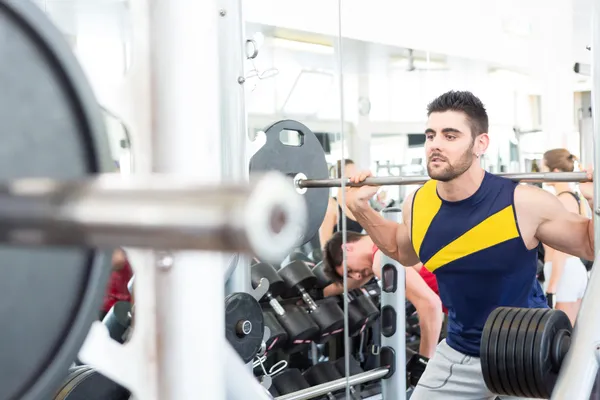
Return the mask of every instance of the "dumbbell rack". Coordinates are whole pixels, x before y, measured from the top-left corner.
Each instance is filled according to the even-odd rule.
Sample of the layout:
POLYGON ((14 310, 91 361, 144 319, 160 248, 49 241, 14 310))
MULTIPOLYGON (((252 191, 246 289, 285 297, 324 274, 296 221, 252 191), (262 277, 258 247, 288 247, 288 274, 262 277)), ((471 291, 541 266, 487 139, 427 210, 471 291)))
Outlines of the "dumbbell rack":
MULTIPOLYGON (((235 175, 240 178, 246 165, 236 157, 245 149, 240 135, 246 131, 240 107, 243 102, 243 58, 241 5, 239 0, 209 1, 152 0, 148 2, 135 0, 130 2, 134 25, 133 65, 130 74, 137 77, 132 84, 138 95, 131 123, 135 131, 152 132, 151 156, 136 157, 144 173, 142 164, 153 165, 152 171, 189 175, 208 182, 235 175), (235 162, 241 169, 231 172, 235 162), (233 153, 228 152, 233 143, 236 147, 233 153)), ((181 399, 195 398, 198 394, 211 399, 269 399, 268 395, 224 339, 223 303, 225 281, 222 273, 229 260, 221 253, 199 252, 155 252, 130 252, 136 271, 136 329, 129 343, 123 346, 110 342, 100 322, 94 325, 81 351, 81 358, 115 381, 128 387, 138 400, 181 399)), ((571 350, 566 358, 552 399, 586 398, 590 393, 598 367, 597 359, 600 340, 600 317, 594 307, 600 303, 600 272, 595 268, 582 304, 571 350)), ((597 204, 600 193, 600 120, 600 45, 600 5, 596 1, 594 10, 593 65, 595 133, 595 198, 596 250, 600 250, 600 209, 597 204)), ((248 265, 241 256, 237 269, 231 274, 229 290, 247 289, 248 265)), ((384 369, 327 384, 327 390, 383 377, 388 372, 384 369)), ((404 390, 383 393, 386 400, 404 398, 404 390)), ((403 364, 399 363, 397 375, 403 376, 403 364)), ((308 397, 282 397, 287 400, 308 397)), ((600 259, 597 255, 595 265, 600 266, 600 259)), ((317 395, 315 386, 311 395, 317 395)))

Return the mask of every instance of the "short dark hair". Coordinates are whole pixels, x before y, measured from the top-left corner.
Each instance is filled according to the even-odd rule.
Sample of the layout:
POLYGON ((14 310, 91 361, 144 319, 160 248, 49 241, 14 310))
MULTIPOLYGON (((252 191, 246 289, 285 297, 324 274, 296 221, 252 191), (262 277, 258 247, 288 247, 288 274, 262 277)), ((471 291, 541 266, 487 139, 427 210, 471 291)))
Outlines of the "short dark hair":
POLYGON ((472 133, 473 138, 488 132, 489 126, 488 116, 484 105, 479 98, 468 91, 449 91, 434 99, 427 107, 427 116, 437 112, 454 111, 463 112, 467 116, 472 133))
MULTIPOLYGON (((343 259, 342 242, 343 236, 342 232, 336 232, 326 243, 324 247, 323 261, 324 265, 324 273, 335 283, 343 282, 343 277, 336 272, 336 267, 343 263, 343 259)), ((366 236, 365 234, 348 231, 347 234, 347 243, 352 243, 357 241, 366 236)))
MULTIPOLYGON (((342 160, 338 160, 336 164, 336 174, 338 179, 340 179, 342 175, 342 160)), ((349 165, 353 165, 355 164, 353 160, 349 159, 345 159, 343 160, 344 164, 344 167, 349 165)))

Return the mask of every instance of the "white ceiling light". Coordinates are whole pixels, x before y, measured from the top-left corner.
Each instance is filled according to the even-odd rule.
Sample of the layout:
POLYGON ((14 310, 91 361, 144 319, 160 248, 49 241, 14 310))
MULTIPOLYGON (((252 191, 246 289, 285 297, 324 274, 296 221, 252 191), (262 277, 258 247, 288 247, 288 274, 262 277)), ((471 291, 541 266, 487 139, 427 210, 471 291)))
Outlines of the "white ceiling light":
POLYGON ((331 46, 306 42, 297 41, 279 38, 272 38, 271 41, 274 47, 279 48, 283 48, 296 51, 312 53, 323 54, 334 54, 334 48, 331 46))

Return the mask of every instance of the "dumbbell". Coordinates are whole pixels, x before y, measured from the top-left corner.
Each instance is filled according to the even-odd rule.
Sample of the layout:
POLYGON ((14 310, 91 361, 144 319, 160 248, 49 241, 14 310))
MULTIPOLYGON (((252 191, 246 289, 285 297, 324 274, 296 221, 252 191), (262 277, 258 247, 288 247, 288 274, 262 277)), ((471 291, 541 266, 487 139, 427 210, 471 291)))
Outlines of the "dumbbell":
POLYGON ((290 254, 290 255, 284 259, 281 266, 283 266, 295 261, 302 261, 306 263, 311 267, 315 265, 315 263, 310 257, 303 253, 299 251, 295 251, 291 253, 290 254))
POLYGON ((301 261, 294 261, 281 268, 277 273, 287 285, 292 290, 302 297, 303 302, 307 305, 310 315, 320 328, 321 332, 321 338, 326 340, 331 335, 339 332, 343 330, 344 318, 344 314, 337 302, 326 299, 317 304, 307 292, 306 289, 314 286, 317 282, 317 278, 313 273, 308 265, 301 261))
POLYGON ((119 343, 123 344, 128 339, 132 316, 132 306, 130 302, 120 301, 114 304, 104 318, 102 322, 107 327, 110 337, 119 343))
POLYGON ((374 322, 378 319, 380 315, 380 311, 378 307, 374 303, 371 298, 371 297, 366 289, 362 288, 363 289, 355 289, 350 292, 355 296, 358 307, 360 307, 367 316, 369 325, 374 322))
POLYGON ((293 368, 289 368, 272 378, 272 385, 279 394, 280 395, 284 395, 308 388, 310 387, 310 385, 303 376, 299 369, 293 368))
POLYGON ((287 342, 288 338, 288 334, 279 322, 274 312, 269 310, 265 310, 267 311, 263 311, 263 315, 265 327, 268 327, 270 331, 270 335, 265 344, 266 348, 266 352, 268 352, 278 348, 284 347, 287 342))
MULTIPOLYGON (((311 386, 315 386, 336 380, 344 378, 344 374, 340 373, 333 363, 326 362, 315 364, 304 372, 303 375, 306 380, 311 386)), ((350 387, 350 394, 352 399, 361 400, 360 396, 353 387, 350 387)), ((327 397, 331 400, 335 400, 335 393, 340 391, 327 393, 327 397)))
POLYGON ((323 254, 321 249, 320 248, 316 248, 309 253, 309 257, 313 262, 318 263, 322 261, 323 259, 323 254))
POLYGON ((416 352, 406 347, 406 358, 407 362, 406 366, 407 384, 407 389, 412 386, 412 387, 416 387, 419 380, 424 372, 426 367, 429 360, 427 357, 423 356, 416 352))
MULTIPOLYGON (((349 336, 352 337, 356 336, 363 331, 369 321, 369 317, 359 305, 355 296, 349 293, 348 296, 348 304, 349 336)), ((324 271, 324 266, 323 262, 319 262, 312 270, 313 274, 317 277, 317 283, 315 286, 320 289, 323 289, 333 283, 329 276, 324 271)))
MULTIPOLYGON (((353 376, 364 372, 360 364, 352 355, 349 359, 349 376, 353 376)), ((342 357, 333 362, 333 363, 336 368, 341 375, 345 376, 345 357, 342 357)))
POLYGON ((285 289, 285 285, 275 269, 271 265, 264 263, 259 263, 251 266, 251 279, 253 287, 256 288, 259 284, 261 279, 266 279, 269 283, 269 289, 263 297, 263 299, 268 301, 274 312, 278 321, 288 334, 288 344, 293 345, 298 344, 309 343, 319 331, 318 325, 312 320, 304 309, 295 305, 286 305, 284 308, 276 299, 285 289))

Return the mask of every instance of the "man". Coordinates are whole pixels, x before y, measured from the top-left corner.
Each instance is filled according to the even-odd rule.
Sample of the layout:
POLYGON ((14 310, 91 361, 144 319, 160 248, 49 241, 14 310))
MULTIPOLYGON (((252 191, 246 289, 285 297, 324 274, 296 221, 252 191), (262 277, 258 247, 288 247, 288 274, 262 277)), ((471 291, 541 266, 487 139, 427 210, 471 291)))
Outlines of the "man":
MULTIPOLYGON (((593 221, 582 216, 567 211, 556 197, 538 187, 519 184, 488 173, 482 168, 479 161, 489 145, 487 113, 481 101, 470 92, 447 92, 429 104, 425 146, 428 174, 432 179, 408 197, 403 208, 404 225, 387 221, 369 206, 369 201, 377 191, 376 187, 363 186, 347 190, 347 205, 380 250, 404 265, 415 265, 420 261, 437 276, 441 300, 449 311, 448 336, 437 348, 411 399, 492 399, 496 396, 489 392, 483 380, 479 358, 479 351, 482 329, 490 312, 500 306, 538 308, 548 307, 538 285, 531 286, 536 274, 537 248, 539 241, 563 252, 587 259, 594 258, 593 221)), ((350 178, 352 182, 360 182, 372 175, 367 171, 350 178)), ((585 183, 581 192, 591 194, 591 184, 585 183)))
MULTIPOLYGON (((406 271, 406 297, 415 307, 419 316, 421 335, 419 353, 428 358, 432 357, 434 353, 439 340, 443 320, 442 307, 439 296, 431 289, 415 269, 408 267, 406 271)), ((347 248, 348 290, 359 288, 371 280, 374 276, 381 278, 381 253, 368 235, 352 232, 347 232, 347 248)), ((324 289, 324 296, 331 296, 343 293, 342 278, 343 274, 342 257, 342 233, 338 232, 325 244, 324 257, 325 273, 335 282, 324 289)))

